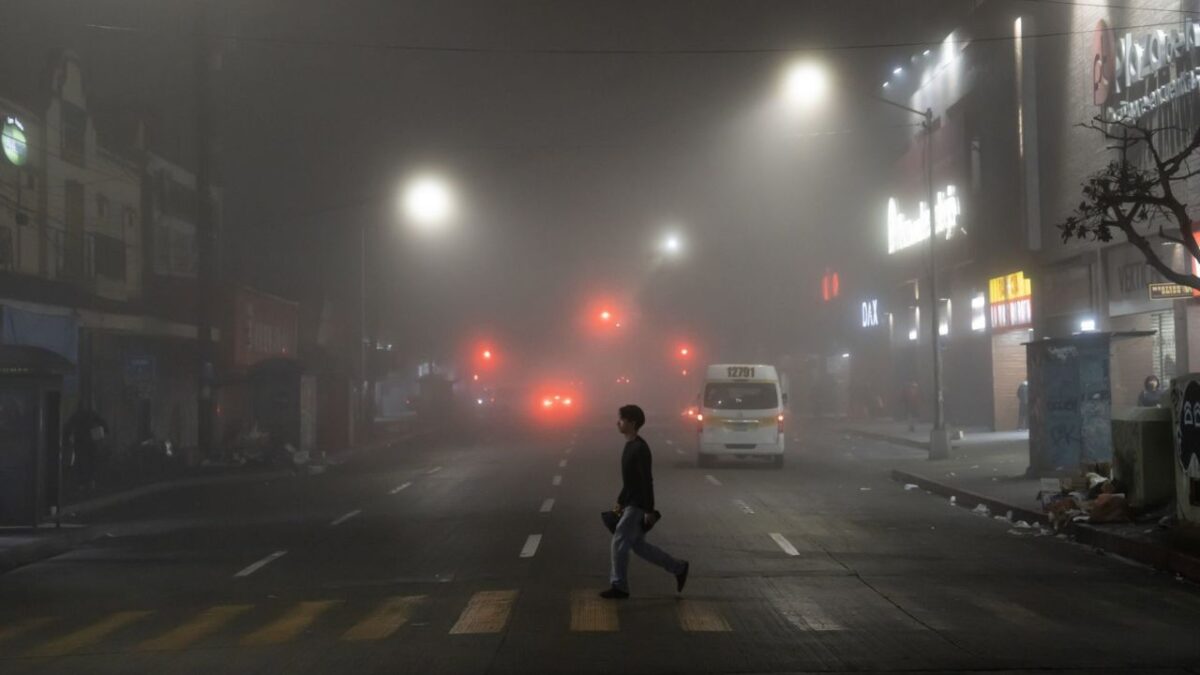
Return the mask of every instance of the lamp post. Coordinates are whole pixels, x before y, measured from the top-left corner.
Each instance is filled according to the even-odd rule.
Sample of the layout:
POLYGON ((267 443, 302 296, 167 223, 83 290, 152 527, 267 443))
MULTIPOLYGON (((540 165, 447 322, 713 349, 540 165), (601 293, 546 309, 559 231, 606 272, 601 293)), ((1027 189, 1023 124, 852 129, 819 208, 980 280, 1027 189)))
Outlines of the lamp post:
MULTIPOLYGON (((454 192, 449 183, 440 177, 432 174, 422 174, 414 177, 407 182, 401 196, 401 205, 404 219, 410 224, 425 230, 436 229, 446 225, 456 214, 456 201, 454 192)), ((360 337, 359 370, 361 391, 360 415, 365 435, 369 437, 373 419, 373 381, 370 371, 370 354, 374 347, 374 339, 369 335, 368 322, 368 266, 370 251, 368 236, 371 226, 365 223, 360 229, 360 276, 359 283, 360 337)))
MULTIPOLYGON (((930 303, 930 321, 932 352, 934 420, 929 442, 929 460, 949 458, 950 438, 945 422, 940 333, 940 301, 937 290, 937 285, 935 193, 933 178, 932 140, 934 116, 932 109, 919 110, 873 94, 867 94, 873 100, 918 116, 924 133, 924 169, 926 185, 926 197, 928 202, 930 303)), ((811 64, 799 64, 789 72, 785 81, 785 92, 790 100, 808 108, 825 93, 826 79, 818 66, 811 64)))

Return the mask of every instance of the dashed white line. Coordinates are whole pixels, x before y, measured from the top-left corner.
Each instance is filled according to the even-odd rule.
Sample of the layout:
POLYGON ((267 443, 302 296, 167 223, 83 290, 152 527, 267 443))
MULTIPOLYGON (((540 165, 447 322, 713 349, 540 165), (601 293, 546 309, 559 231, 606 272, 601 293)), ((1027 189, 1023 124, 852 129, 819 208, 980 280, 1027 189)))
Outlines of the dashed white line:
POLYGON ((743 500, 739 499, 734 499, 733 502, 742 512, 751 515, 755 513, 753 509, 743 500))
POLYGON ((722 485, 721 481, 712 475, 706 475, 705 477, 707 481, 714 485, 718 486, 722 485))
POLYGON ((552 485, 557 486, 561 485, 563 478, 561 475, 555 475, 552 480, 552 485))
POLYGON ((673 441, 668 439, 664 442, 669 446, 674 444, 673 441))
POLYGON ((675 451, 678 455, 682 455, 686 454, 684 450, 680 448, 676 448, 675 451))
POLYGON ((361 513, 361 509, 357 510, 354 510, 343 515, 331 522, 329 526, 337 526, 355 517, 361 513))
POLYGON ((553 509, 555 502, 555 498, 546 498, 543 502, 540 508, 540 513, 549 513, 553 509))
POLYGON ((286 554, 287 550, 281 550, 275 552, 237 572, 234 576, 236 578, 247 577, 254 573, 263 567, 286 554))
POLYGON ((567 458, 562 460, 561 459, 558 465, 561 469, 567 467, 568 462, 567 458))
POLYGON ((790 556, 798 556, 799 552, 781 533, 770 533, 770 537, 774 540, 785 553, 790 556))
POLYGON ((565 454, 571 454, 573 450, 573 447, 569 447, 565 449, 565 454))
POLYGON ((520 558, 530 558, 535 555, 540 543, 542 536, 541 534, 534 534, 529 535, 520 553, 520 558))
POLYGON ((427 471, 426 473, 427 475, 431 475, 436 473, 440 471, 442 468, 441 466, 435 466, 427 471))
POLYGON ((406 482, 389 491, 389 494, 396 494, 406 489, 412 485, 412 482, 406 482))

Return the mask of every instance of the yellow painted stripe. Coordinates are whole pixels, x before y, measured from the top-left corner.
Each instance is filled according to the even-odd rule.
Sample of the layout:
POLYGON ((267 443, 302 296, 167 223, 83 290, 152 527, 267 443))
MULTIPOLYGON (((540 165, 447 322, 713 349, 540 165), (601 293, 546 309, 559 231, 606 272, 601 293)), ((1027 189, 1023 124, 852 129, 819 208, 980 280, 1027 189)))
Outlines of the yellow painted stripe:
POLYGON ((571 605, 571 631, 580 632, 612 632, 619 630, 619 622, 616 602, 603 599, 598 596, 598 590, 577 590, 572 592, 571 605))
POLYGON ((343 634, 342 640, 354 641, 380 640, 388 637, 408 622, 415 607, 427 597, 425 596, 400 596, 387 599, 368 616, 343 634))
POLYGON ((450 629, 450 634, 467 634, 498 633, 504 629, 517 595, 517 590, 506 590, 502 591, 485 591, 476 593, 471 599, 454 626, 450 629))
POLYGON ((252 609, 254 605, 220 605, 206 609, 190 621, 159 636, 145 641, 137 646, 136 651, 161 651, 180 650, 217 631, 238 616, 252 609))
POLYGON ((53 622, 55 618, 49 617, 26 618, 11 624, 0 626, 0 643, 1 643, 27 633, 35 631, 53 622))
POLYGON ((340 602, 333 600, 300 602, 290 611, 275 621, 266 625, 247 636, 240 642, 244 646, 260 646, 284 643, 294 639, 313 624, 322 614, 340 602))
POLYGON ((728 632, 732 629, 727 622, 712 603, 684 599, 678 603, 678 613, 680 625, 683 630, 689 632, 728 632))
POLYGON ((150 615, 151 611, 121 611, 113 614, 96 623, 62 637, 46 642, 32 650, 29 655, 35 657, 54 657, 66 655, 96 643, 126 626, 150 615))

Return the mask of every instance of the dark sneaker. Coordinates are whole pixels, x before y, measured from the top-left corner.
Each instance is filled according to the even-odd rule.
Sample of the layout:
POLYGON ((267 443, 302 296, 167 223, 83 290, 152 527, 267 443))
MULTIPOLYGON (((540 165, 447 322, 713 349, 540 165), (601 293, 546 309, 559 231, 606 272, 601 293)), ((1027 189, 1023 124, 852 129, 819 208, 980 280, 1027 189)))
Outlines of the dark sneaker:
POLYGON ((613 587, 600 593, 600 597, 607 599, 625 599, 629 598, 629 593, 617 588, 613 587))
POLYGON ((682 592, 687 581, 690 568, 690 563, 686 561, 684 563, 683 571, 676 575, 677 585, 677 592, 681 593, 682 592))

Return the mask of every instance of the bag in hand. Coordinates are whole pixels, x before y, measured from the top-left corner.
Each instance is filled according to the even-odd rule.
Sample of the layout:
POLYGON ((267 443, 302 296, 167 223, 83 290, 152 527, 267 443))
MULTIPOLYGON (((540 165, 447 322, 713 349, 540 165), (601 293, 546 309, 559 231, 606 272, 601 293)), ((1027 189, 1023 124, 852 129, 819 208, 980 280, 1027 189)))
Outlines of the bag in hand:
MULTIPOLYGON (((615 534, 616 527, 622 516, 621 512, 611 510, 601 511, 601 518, 602 522, 608 531, 615 534)), ((643 521, 643 531, 648 532, 655 526, 662 516, 660 512, 656 510, 649 513, 649 522, 643 521)))

